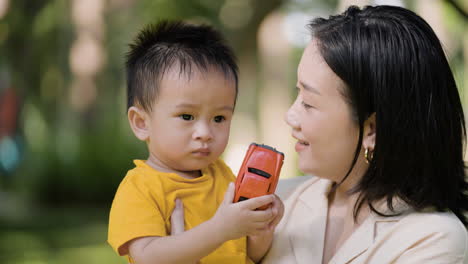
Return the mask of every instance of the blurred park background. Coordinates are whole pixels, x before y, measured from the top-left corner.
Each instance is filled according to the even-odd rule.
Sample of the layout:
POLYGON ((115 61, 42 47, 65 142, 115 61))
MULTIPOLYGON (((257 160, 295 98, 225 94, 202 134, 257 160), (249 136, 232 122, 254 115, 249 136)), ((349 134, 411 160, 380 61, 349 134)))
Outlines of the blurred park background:
POLYGON ((0 263, 56 264, 63 263, 126 263, 125 259, 118 257, 106 243, 108 211, 116 188, 135 158, 146 159, 146 147, 132 135, 127 123, 125 101, 124 57, 128 44, 143 25, 165 18, 209 23, 222 31, 237 53, 240 69, 240 92, 230 142, 223 157, 236 173, 250 142, 270 144, 287 154, 282 177, 291 177, 301 175, 295 166, 295 155, 289 130, 283 121, 283 115, 295 96, 295 71, 302 51, 309 38, 305 25, 314 16, 326 16, 341 11, 348 5, 385 4, 405 6, 415 11, 426 19, 436 31, 444 45, 466 107, 468 98, 468 35, 467 0, 348 1, 343 0, 65 0, 0 0, 0 263))

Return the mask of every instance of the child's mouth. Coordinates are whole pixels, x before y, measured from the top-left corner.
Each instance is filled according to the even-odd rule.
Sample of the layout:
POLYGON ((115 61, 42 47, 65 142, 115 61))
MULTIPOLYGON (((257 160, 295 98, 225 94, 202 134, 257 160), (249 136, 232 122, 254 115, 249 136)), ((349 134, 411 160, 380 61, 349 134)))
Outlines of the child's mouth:
POLYGON ((195 155, 205 157, 210 155, 211 153, 211 151, 207 148, 201 148, 203 149, 198 149, 192 152, 195 155))

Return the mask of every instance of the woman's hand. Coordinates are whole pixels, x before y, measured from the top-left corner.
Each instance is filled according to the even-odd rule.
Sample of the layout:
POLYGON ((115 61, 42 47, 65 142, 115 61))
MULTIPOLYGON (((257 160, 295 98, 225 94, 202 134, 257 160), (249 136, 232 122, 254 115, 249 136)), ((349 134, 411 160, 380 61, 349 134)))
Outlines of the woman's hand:
POLYGON ((274 195, 274 200, 271 206, 270 206, 272 211, 275 216, 265 229, 260 232, 260 233, 248 236, 248 256, 255 262, 259 262, 263 257, 266 253, 270 247, 273 239, 273 235, 275 228, 278 224, 282 218, 284 213, 284 206, 282 200, 278 196, 274 195))

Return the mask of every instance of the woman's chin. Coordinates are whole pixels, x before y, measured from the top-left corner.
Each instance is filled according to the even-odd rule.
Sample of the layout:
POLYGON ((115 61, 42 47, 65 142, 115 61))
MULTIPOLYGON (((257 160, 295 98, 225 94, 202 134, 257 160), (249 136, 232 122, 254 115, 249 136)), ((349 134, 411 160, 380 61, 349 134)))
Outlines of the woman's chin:
POLYGON ((304 164, 300 162, 298 165, 299 172, 300 170, 303 174, 310 175, 316 175, 316 170, 315 170, 312 168, 311 168, 310 164, 304 164))

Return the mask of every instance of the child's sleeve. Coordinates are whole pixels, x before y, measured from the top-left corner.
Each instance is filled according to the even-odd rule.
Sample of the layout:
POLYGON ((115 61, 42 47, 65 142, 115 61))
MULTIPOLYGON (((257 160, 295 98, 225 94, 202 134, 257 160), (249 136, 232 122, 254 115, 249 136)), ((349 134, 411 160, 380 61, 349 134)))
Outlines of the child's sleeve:
POLYGON ((165 226, 165 222, 158 204, 152 198, 148 189, 129 180, 124 180, 120 185, 115 196, 111 209, 109 219, 108 242, 118 254, 122 256, 128 254, 128 247, 123 247, 126 243, 136 238, 148 236, 166 236, 167 232, 165 226))

